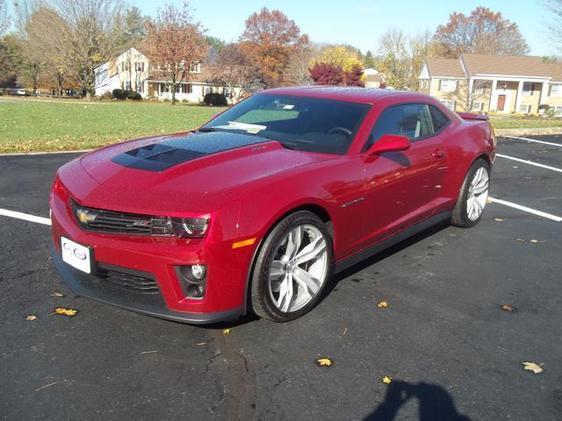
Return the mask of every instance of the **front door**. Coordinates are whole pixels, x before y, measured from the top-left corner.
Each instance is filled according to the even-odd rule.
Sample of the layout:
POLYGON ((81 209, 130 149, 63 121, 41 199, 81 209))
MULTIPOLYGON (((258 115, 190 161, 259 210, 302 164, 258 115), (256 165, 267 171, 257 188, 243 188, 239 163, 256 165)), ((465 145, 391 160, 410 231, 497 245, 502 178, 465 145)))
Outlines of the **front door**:
POLYGON ((364 165, 364 171, 366 176, 364 185, 366 214, 365 219, 366 243, 378 241, 430 216, 439 204, 446 167, 446 158, 443 148, 441 134, 434 135, 433 125, 427 104, 400 104, 387 109, 380 115, 374 128, 371 139, 374 142, 384 134, 396 134, 406 136, 411 140, 411 149, 401 152, 384 153, 364 165))
POLYGON ((498 111, 504 111, 506 100, 506 95, 498 95, 497 110, 498 111))

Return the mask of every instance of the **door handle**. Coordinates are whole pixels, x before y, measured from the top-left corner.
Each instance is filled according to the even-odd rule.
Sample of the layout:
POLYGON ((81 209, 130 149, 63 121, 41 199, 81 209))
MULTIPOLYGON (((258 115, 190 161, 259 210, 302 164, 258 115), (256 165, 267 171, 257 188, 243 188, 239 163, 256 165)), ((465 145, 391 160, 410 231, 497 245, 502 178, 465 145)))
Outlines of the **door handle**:
POLYGON ((446 153, 438 149, 432 153, 432 156, 438 159, 444 158, 446 153))

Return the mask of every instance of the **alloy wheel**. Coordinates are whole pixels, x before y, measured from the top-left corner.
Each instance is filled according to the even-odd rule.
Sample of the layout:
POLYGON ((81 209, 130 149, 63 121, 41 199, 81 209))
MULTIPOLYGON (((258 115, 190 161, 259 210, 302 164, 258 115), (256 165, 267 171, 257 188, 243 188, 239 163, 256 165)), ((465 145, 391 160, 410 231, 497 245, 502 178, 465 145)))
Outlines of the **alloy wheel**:
POLYGON ((471 221, 476 221, 482 214, 487 201, 489 189, 489 174, 485 167, 480 167, 474 174, 473 178, 469 186, 467 198, 466 202, 467 216, 471 221))

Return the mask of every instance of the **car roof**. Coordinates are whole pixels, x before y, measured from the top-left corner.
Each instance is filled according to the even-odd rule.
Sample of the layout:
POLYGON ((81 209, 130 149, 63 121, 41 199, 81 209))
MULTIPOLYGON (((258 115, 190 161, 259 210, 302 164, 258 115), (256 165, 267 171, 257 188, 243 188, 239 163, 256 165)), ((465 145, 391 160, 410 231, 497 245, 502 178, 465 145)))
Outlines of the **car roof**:
POLYGON ((368 88, 360 87, 324 86, 307 86, 287 87, 271 89, 261 92, 265 94, 271 94, 288 95, 308 97, 323 98, 352 102, 372 104, 383 98, 391 96, 403 96, 411 100, 419 99, 426 96, 416 92, 412 92, 389 89, 368 88))

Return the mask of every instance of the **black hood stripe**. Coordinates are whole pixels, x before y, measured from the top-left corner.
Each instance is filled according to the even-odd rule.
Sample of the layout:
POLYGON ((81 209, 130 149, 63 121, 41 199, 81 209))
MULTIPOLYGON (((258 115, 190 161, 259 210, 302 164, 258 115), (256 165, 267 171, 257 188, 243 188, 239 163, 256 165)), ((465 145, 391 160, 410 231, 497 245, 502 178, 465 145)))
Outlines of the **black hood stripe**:
POLYGON ((258 136, 223 132, 199 132, 180 138, 175 138, 134 149, 113 157, 112 162, 128 167, 152 171, 163 171, 176 165, 202 157, 237 148, 266 142, 270 140, 258 136))

